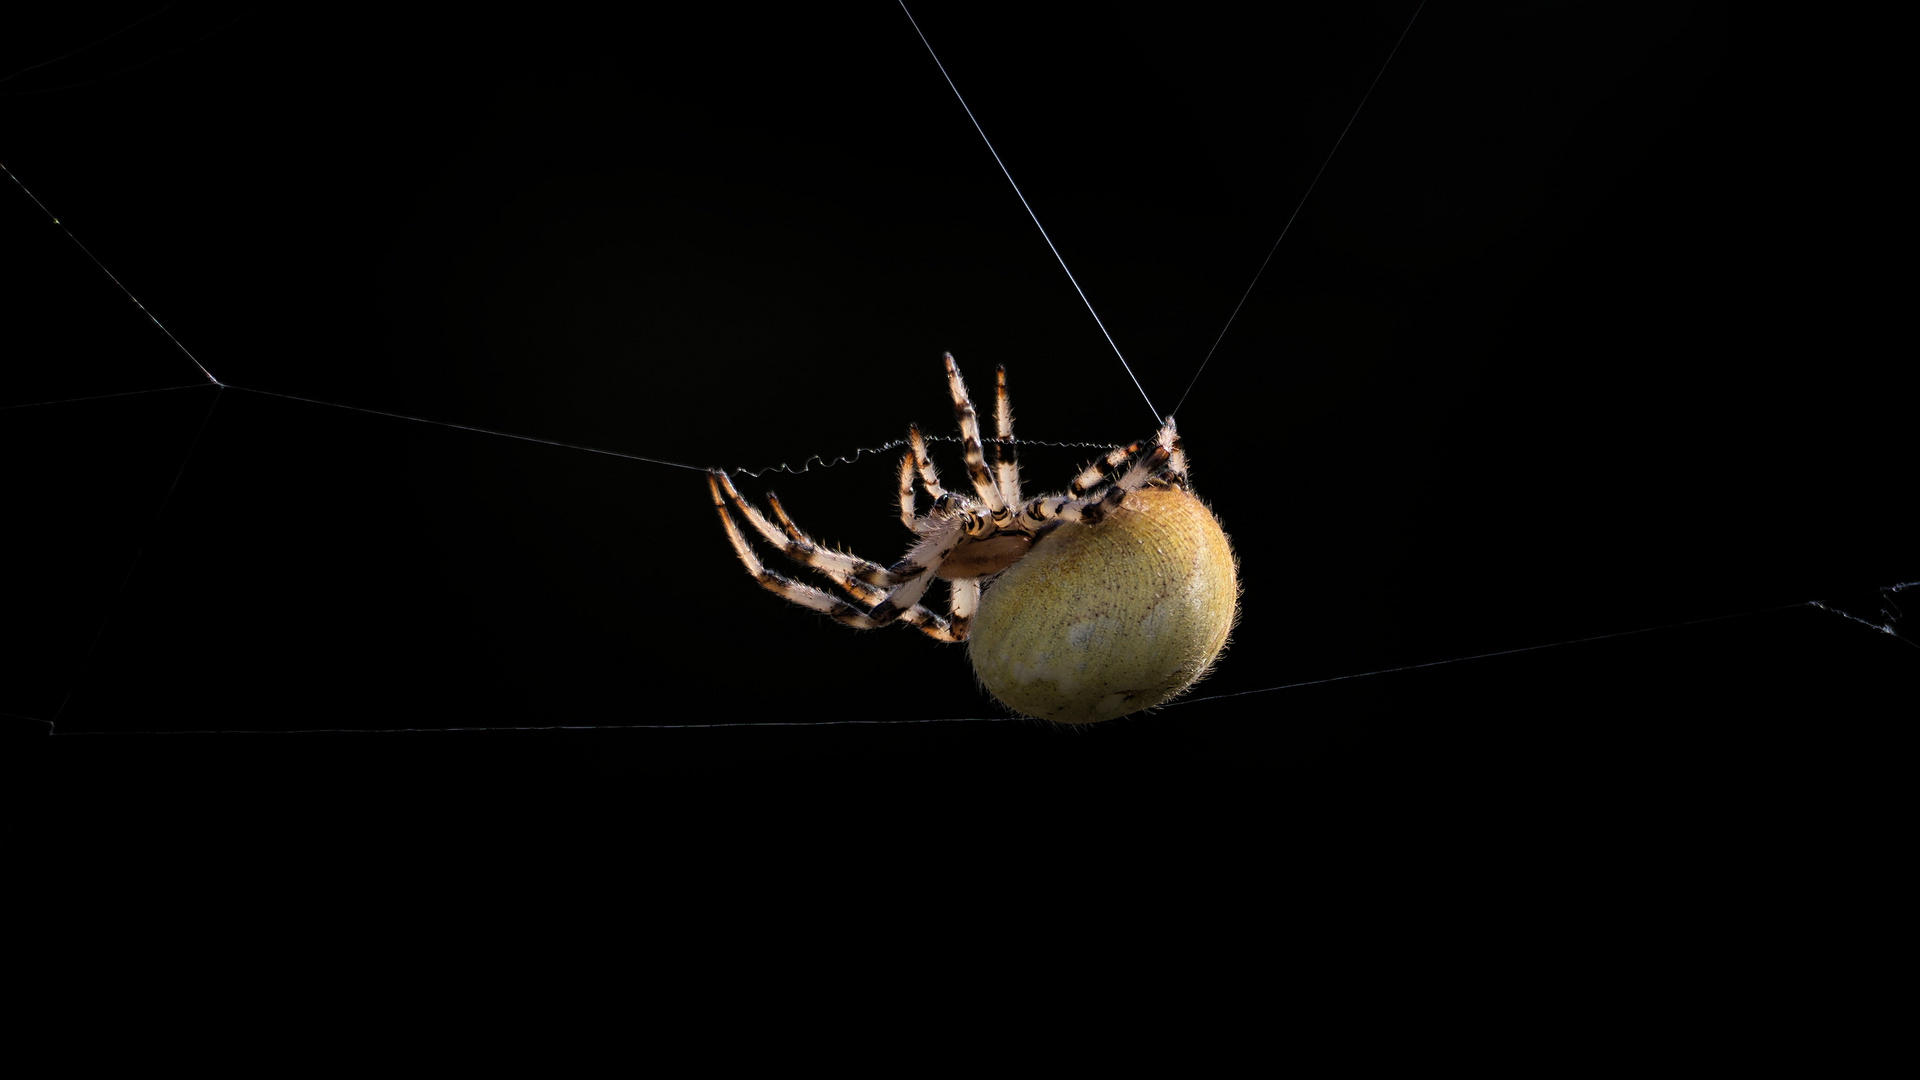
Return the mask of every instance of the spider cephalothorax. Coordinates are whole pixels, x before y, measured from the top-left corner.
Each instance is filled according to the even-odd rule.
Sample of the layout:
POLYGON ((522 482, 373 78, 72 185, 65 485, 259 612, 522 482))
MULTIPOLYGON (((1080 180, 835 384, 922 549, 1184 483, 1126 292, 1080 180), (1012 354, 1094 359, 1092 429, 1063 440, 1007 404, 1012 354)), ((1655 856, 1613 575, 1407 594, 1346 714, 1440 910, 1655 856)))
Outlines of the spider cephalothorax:
POLYGON ((1162 703, 1198 681, 1220 652, 1236 615, 1238 587, 1232 551, 1211 512, 1190 494, 1185 456, 1171 416, 1132 467, 1113 478, 1141 449, 1140 443, 1117 447, 1078 474, 1064 494, 1022 499, 1004 367, 998 371, 992 465, 984 452, 977 416, 951 354, 944 358, 974 498, 943 489, 916 425, 899 469, 899 503, 902 522, 918 539, 903 559, 890 567, 818 546, 791 521, 775 495, 767 495, 778 526, 740 496, 723 471, 710 473, 712 497, 732 545, 749 572, 766 589, 858 628, 904 622, 941 641, 968 641, 976 673, 996 697, 1022 712, 1064 722, 1102 720, 1162 703), (785 555, 817 570, 854 601, 771 572, 755 555, 730 506, 785 555), (920 603, 934 577, 950 582, 949 614, 941 615, 920 603), (916 480, 933 501, 927 514, 917 515, 916 480))

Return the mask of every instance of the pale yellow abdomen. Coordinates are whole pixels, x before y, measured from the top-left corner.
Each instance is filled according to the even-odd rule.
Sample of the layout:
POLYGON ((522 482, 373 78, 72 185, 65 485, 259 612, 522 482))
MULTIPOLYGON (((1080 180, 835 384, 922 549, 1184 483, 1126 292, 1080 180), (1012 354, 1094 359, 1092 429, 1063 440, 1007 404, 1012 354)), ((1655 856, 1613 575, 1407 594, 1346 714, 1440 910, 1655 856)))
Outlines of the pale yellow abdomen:
POLYGON ((1227 537, 1207 506, 1182 489, 1153 487, 1136 492, 1099 525, 1063 524, 1046 535, 1019 561, 993 580, 982 598, 969 639, 969 655, 979 680, 997 699, 1021 713, 1067 724, 1089 723, 1126 715, 1171 700, 1202 678, 1224 648, 1237 613, 1238 586, 1235 559, 1227 537))

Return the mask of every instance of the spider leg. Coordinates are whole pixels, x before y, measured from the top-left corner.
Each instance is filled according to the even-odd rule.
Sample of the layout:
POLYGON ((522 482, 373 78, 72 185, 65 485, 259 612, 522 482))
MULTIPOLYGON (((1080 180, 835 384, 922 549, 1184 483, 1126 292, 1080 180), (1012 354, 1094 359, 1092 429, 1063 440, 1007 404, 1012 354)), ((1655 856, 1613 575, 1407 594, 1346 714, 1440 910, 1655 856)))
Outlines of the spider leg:
POLYGON ((1186 480, 1185 460, 1173 418, 1169 416, 1155 437, 1153 451, 1136 463, 1116 486, 1131 492, 1145 486, 1164 472, 1181 482, 1186 480), (1174 469, 1176 460, 1178 465, 1177 474, 1174 469))
POLYGON ((1076 498, 1085 495, 1087 491, 1099 485, 1109 475, 1139 450, 1141 443, 1135 442, 1115 448, 1103 458, 1091 464, 1075 477, 1069 488, 1069 494, 1076 498))
POLYGON ((923 485, 931 498, 937 501, 946 495, 946 491, 940 483, 937 470, 926 450, 923 438, 916 424, 909 424, 909 444, 915 468, 923 485))
MULTIPOLYGON (((957 623, 932 611, 923 605, 916 605, 901 612, 899 621, 921 631, 937 641, 956 643, 965 641, 968 635, 968 627, 965 621, 957 623)), ((842 575, 821 571, 856 600, 870 608, 886 597, 886 591, 842 575)), ((967 623, 972 618, 970 609, 967 614, 967 623)))
POLYGON ((960 643, 966 641, 969 635, 969 626, 963 623, 953 623, 921 606, 917 606, 902 614, 901 621, 919 630, 935 640, 947 643, 960 643))
MULTIPOLYGON (((966 612, 966 621, 953 621, 934 612, 923 605, 916 605, 900 613, 899 621, 915 628, 937 641, 956 643, 965 641, 968 635, 968 624, 971 618, 971 608, 966 612)), ((822 570, 821 572, 857 601, 870 608, 885 598, 885 590, 847 576, 822 570)))
MULTIPOLYGON (((856 628, 877 628, 899 620, 912 625, 938 640, 949 641, 963 640, 963 636, 956 637, 945 618, 916 605, 893 605, 884 613, 864 612, 831 593, 787 578, 766 568, 754 554, 746 537, 734 520, 729 508, 729 495, 734 504, 744 508, 750 518, 758 516, 737 494, 724 474, 717 470, 710 472, 709 483, 715 507, 737 556, 753 578, 764 588, 792 602, 827 615, 856 628)), ((881 595, 879 590, 860 583, 857 588, 875 596, 881 595)), ((914 599, 925 589, 925 580, 917 579, 920 585, 914 599)), ((850 580, 842 585, 855 592, 856 586, 850 580)))
POLYGON ((998 487, 1007 507, 1016 507, 1022 502, 1020 477, 1017 459, 1017 449, 1013 439, 1013 420, 1005 368, 1003 364, 996 369, 996 402, 995 415, 997 439, 993 446, 992 463, 998 487))
MULTIPOLYGON (((900 613, 899 620, 910 625, 936 640, 948 643, 966 642, 970 634, 970 625, 978 605, 981 589, 978 579, 949 580, 949 616, 943 618, 922 604, 916 604, 900 613)), ((852 578, 825 571, 821 571, 856 600, 872 608, 887 597, 886 591, 852 578)))
POLYGON ((1175 428, 1173 417, 1168 416, 1160 437, 1167 437, 1170 454, 1166 469, 1168 479, 1178 487, 1188 488, 1190 484, 1187 461, 1182 441, 1175 428))
POLYGON ((886 591, 872 586, 896 586, 904 581, 891 575, 886 567, 854 555, 822 548, 797 526, 786 512, 777 495, 768 492, 768 501, 791 545, 802 549, 807 555, 793 557, 836 579, 842 576, 861 583, 864 591, 872 591, 874 601, 886 591))
MULTIPOLYGON (((768 492, 768 501, 784 535, 774 533, 772 525, 740 496, 723 473, 715 479, 738 508, 768 539, 791 557, 821 572, 858 601, 870 605, 869 617, 882 622, 898 617, 940 641, 964 641, 981 592, 977 580, 950 581, 952 620, 940 617, 919 603, 937 570, 963 539, 986 524, 970 510, 927 519, 914 519, 912 481, 915 465, 912 454, 903 457, 900 469, 902 516, 909 529, 923 536, 902 561, 889 568, 853 555, 822 548, 792 520, 775 494, 768 492), (875 587, 892 586, 891 593, 875 587)), ((936 501, 965 507, 965 501, 940 490, 936 501)))
POLYGON ((1005 503, 993 481, 984 457, 977 416, 953 357, 947 352, 944 359, 949 385, 962 438, 965 461, 972 484, 982 504, 992 516, 996 525, 1004 526, 1010 519, 1005 503))
POLYGON ((917 534, 919 530, 916 520, 915 493, 915 471, 913 454, 910 452, 902 457, 899 470, 898 487, 898 498, 901 520, 908 530, 917 534))
POLYGON ((889 621, 898 617, 900 612, 915 607, 932 581, 938 568, 968 534, 964 516, 957 515, 939 520, 931 530, 909 550, 908 555, 885 572, 899 581, 879 604, 874 605, 869 614, 874 620, 889 621))
MULTIPOLYGON (((838 573, 854 577, 871 584, 892 587, 902 584, 906 577, 892 574, 878 564, 853 556, 820 547, 795 527, 784 533, 773 525, 757 508, 740 496, 726 475, 717 471, 712 474, 714 484, 764 538, 794 561, 828 573, 838 573)), ((780 508, 777 497, 769 493, 769 498, 784 521, 791 525, 791 521, 780 508)))
MULTIPOLYGON (((1186 482, 1185 460, 1173 420, 1170 416, 1155 438, 1153 449, 1133 465, 1124 476, 1104 491, 1078 498, 1059 496, 1034 501, 1023 513, 1029 520, 1042 521, 1055 518, 1087 524, 1097 524, 1123 503, 1127 495, 1164 476, 1181 486, 1186 482)), ((1081 478, 1093 473, 1098 466, 1090 466, 1081 478)), ((1120 451, 1116 450, 1106 461, 1113 462, 1120 451)))
POLYGON ((969 637, 972 618, 977 610, 982 589, 977 578, 949 581, 950 593, 950 632, 956 641, 964 641, 969 637))
POLYGON ((1136 442, 1115 448, 1102 458, 1089 465, 1073 479, 1066 495, 1035 498, 1022 506, 1020 515, 1023 529, 1029 533, 1062 516, 1061 511, 1066 507, 1087 501, 1089 489, 1098 493, 1090 498, 1097 500, 1106 493, 1097 491, 1109 476, 1139 450, 1141 444, 1136 442))
POLYGON ((723 474, 710 473, 710 485, 715 505, 725 530, 737 556, 754 579, 763 587, 794 603, 828 615, 844 623, 862 628, 879 625, 866 614, 843 600, 815 587, 796 582, 766 568, 755 556, 746 538, 733 519, 722 486, 726 482, 723 474))
MULTIPOLYGON (((938 641, 953 643, 964 642, 969 637, 971 621, 978 605, 981 589, 977 579, 949 580, 949 616, 943 618, 920 603, 902 611, 899 619, 938 641)), ((827 571, 821 571, 856 600, 873 608, 888 596, 886 591, 856 579, 827 571)))

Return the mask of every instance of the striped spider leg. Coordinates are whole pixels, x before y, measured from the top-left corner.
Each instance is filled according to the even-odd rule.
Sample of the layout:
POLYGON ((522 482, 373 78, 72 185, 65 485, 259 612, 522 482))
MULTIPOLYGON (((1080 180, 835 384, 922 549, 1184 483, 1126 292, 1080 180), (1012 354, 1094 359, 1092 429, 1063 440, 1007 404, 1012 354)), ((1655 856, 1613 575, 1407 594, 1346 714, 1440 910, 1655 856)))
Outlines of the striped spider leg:
POLYGON ((1103 520, 1133 492, 1155 483, 1187 488, 1186 462, 1173 417, 1167 417, 1148 454, 1138 460, 1121 478, 1102 490, 1114 472, 1140 451, 1140 442, 1117 447, 1082 471, 1071 484, 1067 494, 1035 498, 1021 507, 1019 516, 1023 527, 1037 536, 1060 521, 1094 525, 1103 520))
POLYGON ((976 413, 951 353, 943 358, 974 498, 944 488, 917 425, 909 426, 908 449, 897 472, 900 520, 917 539, 904 558, 890 567, 820 546, 794 523, 774 494, 767 495, 778 526, 739 494, 725 473, 714 469, 708 478, 714 504, 737 555, 758 584, 788 600, 864 630, 903 621, 940 641, 966 641, 984 583, 1023 557, 1037 538, 1062 522, 1099 524, 1133 492, 1153 483, 1185 486, 1185 461, 1171 417, 1155 439, 1152 450, 1115 481, 1114 474, 1140 451, 1139 442, 1117 447, 1076 475, 1066 494, 1023 501, 1005 370, 997 371, 994 450, 989 464, 976 413), (761 537, 794 561, 818 571, 854 602, 766 569, 732 515, 737 510, 761 537), (943 617, 920 603, 935 577, 950 583, 950 615, 943 617), (927 514, 918 514, 916 482, 933 502, 927 514))
POLYGON ((900 620, 942 641, 964 640, 954 636, 949 620, 917 604, 918 595, 926 588, 923 580, 912 602, 877 615, 815 586, 793 580, 764 567, 735 521, 728 504, 737 509, 760 534, 794 561, 813 567, 870 608, 890 595, 878 585, 894 586, 907 583, 883 567, 860 558, 820 547, 793 525, 775 497, 771 497, 776 512, 791 531, 791 535, 776 527, 738 493, 724 472, 712 469, 708 477, 714 504, 738 558, 758 584, 792 602, 828 615, 841 622, 860 629, 875 628, 900 620))
MULTIPOLYGON (((852 555, 820 549, 788 516, 776 495, 769 491, 768 501, 787 537, 792 541, 824 556, 826 562, 837 563, 844 560, 854 566, 852 573, 818 563, 810 563, 859 601, 874 609, 889 597, 887 591, 866 582, 870 580, 885 580, 895 575, 888 569, 852 555)), ((899 618, 938 640, 953 642, 964 641, 980 594, 979 582, 971 579, 950 580, 950 617, 944 619, 919 604, 901 611, 899 618)))

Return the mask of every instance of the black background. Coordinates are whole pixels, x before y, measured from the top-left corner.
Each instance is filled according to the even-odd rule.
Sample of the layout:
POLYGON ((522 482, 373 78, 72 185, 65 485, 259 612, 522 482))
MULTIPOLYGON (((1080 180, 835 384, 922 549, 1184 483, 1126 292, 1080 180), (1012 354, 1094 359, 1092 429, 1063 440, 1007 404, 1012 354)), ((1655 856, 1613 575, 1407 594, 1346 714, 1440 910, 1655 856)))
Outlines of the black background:
MULTIPOLYGON (((1911 502, 1906 343, 1879 340, 1902 295, 1872 256, 1897 233, 1872 67, 1835 51, 1848 28, 1758 25, 1711 4, 1424 12, 1189 397, 1199 363, 1408 22, 1411 4, 1349 5, 1262 17, 1120 5, 1073 17, 976 4, 918 11, 928 35, 1161 412, 1178 409, 1197 479, 1241 553, 1245 614, 1219 672, 1182 705, 1076 732, 1011 719, 975 689, 962 652, 903 630, 856 634, 756 589, 721 538, 699 471, 348 411, 350 405, 700 467, 793 464, 952 428, 938 358, 951 349, 978 390, 1005 363, 1025 438, 1109 444, 1150 435, 1154 421, 898 9, 877 4, 614 20, 561 6, 446 18, 370 10, 185 7, 0 85, 5 164, 185 346, 166 338, 16 186, 0 194, 8 325, 0 405, 187 387, 5 411, 9 604, 0 709, 38 741, 36 813, 50 820, 101 790, 285 792, 337 809, 368 792, 588 790, 616 805, 665 793, 689 812, 890 798, 929 779, 961 780, 962 801, 1018 804, 1084 781, 1151 803, 1194 789, 1245 795, 1288 816, 1585 806, 1601 817, 1696 801, 1791 817, 1807 790, 1854 792, 1920 663, 1914 646, 1805 605, 1920 577, 1899 507, 1911 502), (1296 684, 1596 637, 1606 640, 1314 685, 1296 684)), ((886 562, 903 550, 888 451, 828 469, 739 481, 755 499, 773 487, 813 534, 886 562)), ((120 30, 141 11, 57 18, 7 35, 9 72, 120 30)), ((1025 451, 1028 491, 1059 487, 1091 450, 1025 451)))

